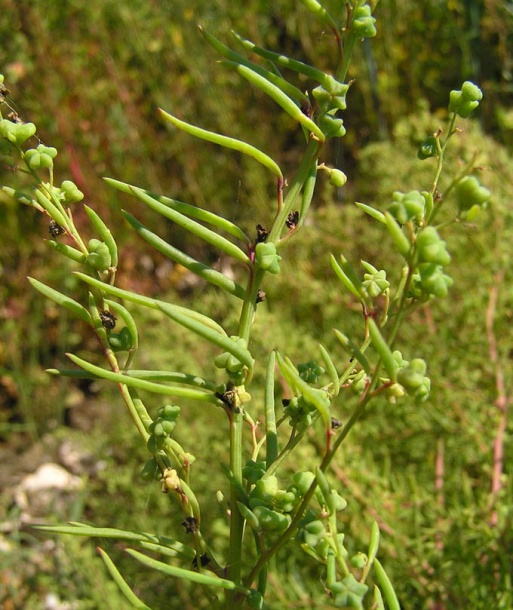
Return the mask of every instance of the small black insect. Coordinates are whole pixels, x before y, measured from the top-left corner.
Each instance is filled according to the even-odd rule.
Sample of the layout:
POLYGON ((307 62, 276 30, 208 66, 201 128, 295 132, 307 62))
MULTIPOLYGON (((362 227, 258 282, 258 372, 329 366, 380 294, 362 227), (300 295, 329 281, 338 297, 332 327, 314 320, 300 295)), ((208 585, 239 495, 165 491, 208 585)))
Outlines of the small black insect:
POLYGON ((296 228, 298 224, 299 220, 299 212, 297 211, 292 211, 294 212, 290 212, 287 218, 286 222, 286 226, 291 230, 296 228))
MULTIPOLYGON (((202 567, 207 566, 210 562, 210 560, 206 553, 205 553, 200 556, 200 563, 202 567)), ((192 566, 195 570, 196 569, 198 568, 198 563, 197 556, 193 559, 192 566)))
POLYGON ((55 238, 65 232, 64 228, 60 225, 54 220, 51 220, 49 224, 49 232, 51 236, 55 238))
POLYGON ((266 292, 261 289, 259 289, 257 293, 256 300, 256 304, 257 304, 264 301, 266 298, 266 292))
POLYGON ((261 225, 259 223, 256 227, 257 233, 256 243, 261 243, 266 241, 268 235, 268 231, 261 225))
POLYGON ((331 419, 331 429, 334 430, 338 429, 342 426, 342 422, 339 420, 333 417, 331 419))
POLYGON ((198 522, 196 518, 192 516, 189 516, 185 518, 186 519, 182 522, 182 526, 184 526, 186 533, 197 533, 199 528, 198 527, 198 522))
POLYGON ((111 330, 115 328, 116 322, 116 318, 111 312, 107 310, 102 310, 99 314, 100 319, 104 328, 111 330))

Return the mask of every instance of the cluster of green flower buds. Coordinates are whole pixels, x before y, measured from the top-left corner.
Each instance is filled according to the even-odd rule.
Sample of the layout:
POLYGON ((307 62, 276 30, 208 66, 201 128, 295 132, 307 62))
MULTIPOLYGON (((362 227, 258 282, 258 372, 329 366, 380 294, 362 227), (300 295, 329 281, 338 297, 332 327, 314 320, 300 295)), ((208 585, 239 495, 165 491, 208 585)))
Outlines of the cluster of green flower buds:
POLYGON ((414 396, 417 402, 423 402, 429 397, 430 389, 430 380, 426 375, 427 368, 424 359, 416 358, 399 369, 397 376, 397 381, 406 391, 408 395, 414 396))
POLYGON ((316 411, 316 407, 307 401, 303 396, 299 396, 283 400, 284 410, 284 415, 289 418, 289 422, 290 426, 295 427, 300 431, 306 429, 312 425, 316 411))
POLYGON ((19 146, 34 135, 36 132, 36 126, 32 123, 14 122, 7 119, 0 119, 0 138, 4 138, 11 143, 19 146))
POLYGON ((276 245, 273 243, 259 242, 255 248, 255 261, 257 266, 266 271, 272 274, 276 274, 279 273, 282 257, 277 253, 276 245))
POLYGON ((75 183, 69 180, 64 180, 61 185, 60 190, 62 202, 67 205, 81 201, 84 197, 84 195, 78 188, 75 183))
POLYGON ((299 497, 304 497, 314 481, 317 481, 315 495, 319 505, 318 509, 311 507, 300 525, 297 538, 301 543, 302 548, 310 555, 324 563, 326 559, 329 549, 340 549, 344 558, 348 555, 343 545, 344 534, 336 534, 337 542, 335 543, 332 532, 328 531, 326 524, 327 517, 343 510, 347 507, 347 501, 335 490, 331 488, 323 472, 319 469, 316 474, 309 472, 299 472, 294 475, 291 489, 295 490, 299 497))
POLYGON ((354 10, 352 24, 352 30, 360 37, 362 38, 375 37, 377 32, 375 24, 376 20, 372 15, 372 10, 369 4, 364 4, 358 7, 354 10))
POLYGON ((45 169, 53 167, 53 160, 57 155, 57 149, 53 147, 48 147, 43 144, 39 144, 36 149, 30 149, 25 152, 25 160, 28 166, 33 170, 45 169))
POLYGON ((386 270, 379 270, 369 263, 365 261, 360 261, 365 270, 362 283, 362 287, 371 298, 376 298, 387 291, 389 288, 390 284, 386 277, 386 270))
POLYGON ((248 505, 238 503, 241 513, 255 531, 262 531, 268 533, 281 533, 291 524, 291 517, 289 513, 293 510, 297 503, 298 499, 294 492, 279 488, 278 480, 274 475, 258 480, 251 491, 249 496, 248 505))
POLYGON ((346 96, 348 89, 348 85, 340 82, 331 76, 326 75, 322 84, 312 90, 312 94, 318 105, 318 125, 327 138, 340 137, 344 136, 346 132, 342 119, 334 115, 337 111, 346 109, 346 96))
POLYGON ((479 103, 483 96, 482 92, 479 87, 470 81, 467 81, 463 83, 461 90, 454 90, 450 92, 449 112, 455 113, 462 118, 468 118, 472 111, 478 107, 479 103))
POLYGON ((314 384, 318 382, 319 377, 325 373, 325 369, 317 364, 314 360, 310 360, 309 362, 296 365, 300 378, 310 384, 314 384))
POLYGON ((431 295, 442 298, 447 296, 448 291, 453 282, 452 278, 444 273, 443 268, 450 263, 451 258, 446 248, 446 243, 439 236, 435 227, 428 226, 419 233, 417 239, 417 249, 418 273, 414 274, 413 283, 414 296, 431 295))
POLYGON ((112 262, 111 253, 106 243, 94 238, 89 240, 88 249, 89 253, 87 257, 87 264, 95 270, 105 272, 111 267, 112 262))
MULTIPOLYGON (((225 370, 229 378, 235 385, 239 385, 244 382, 246 374, 246 367, 236 356, 229 352, 225 351, 217 356, 214 360, 214 364, 217 368, 225 370)), ((235 336, 231 336, 230 339, 242 347, 247 349, 247 341, 241 337, 235 336)))
POLYGON ((464 176, 456 185, 454 191, 458 206, 459 215, 467 220, 471 220, 477 217, 481 211, 486 205, 491 196, 490 191, 479 183, 478 179, 474 176, 464 176))
POLYGON ((171 435, 176 425, 180 412, 180 407, 175 405, 165 405, 157 411, 157 417, 152 423, 149 428, 150 435, 147 442, 148 451, 153 454, 157 453, 163 448, 166 441, 171 435))
POLYGON ((397 191, 393 193, 392 197, 393 201, 388 208, 388 210, 400 225, 404 225, 408 222, 414 220, 418 223, 424 217, 426 205, 426 201, 429 196, 429 193, 422 193, 416 190, 412 190, 407 193, 397 191))

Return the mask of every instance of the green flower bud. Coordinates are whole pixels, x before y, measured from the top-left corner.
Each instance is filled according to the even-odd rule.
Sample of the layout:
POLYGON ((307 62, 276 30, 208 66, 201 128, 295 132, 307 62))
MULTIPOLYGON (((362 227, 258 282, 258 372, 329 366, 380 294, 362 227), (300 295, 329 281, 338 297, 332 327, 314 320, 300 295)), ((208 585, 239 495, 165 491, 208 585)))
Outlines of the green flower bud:
POLYGON ((450 263, 451 258, 446 249, 446 244, 439 236, 436 228, 429 226, 420 232, 417 238, 418 257, 421 262, 426 262, 433 263, 444 266, 450 263))
POLYGON ((368 558, 367 555, 361 552, 359 552, 351 558, 350 562, 352 567, 356 568, 357 569, 362 569, 366 566, 368 562, 368 558))
POLYGON ((432 157, 434 157, 438 155, 437 141, 436 137, 432 135, 427 138, 420 146, 417 152, 417 157, 422 160, 432 157))
POLYGON ((256 462, 250 459, 242 469, 242 474, 245 479, 251 484, 255 484, 265 473, 266 469, 266 465, 265 461, 260 461, 256 462))
POLYGON ((274 498, 279 489, 277 477, 273 476, 270 476, 264 479, 260 479, 256 482, 255 486, 251 492, 250 507, 253 508, 254 506, 263 504, 270 506, 273 504, 274 498))
POLYGON ((274 504, 275 508, 282 512, 287 513, 291 512, 297 504, 299 498, 296 492, 292 490, 279 490, 276 494, 274 500, 274 504))
POLYGON ((294 474, 293 479, 293 483, 297 490, 302 498, 307 492, 315 479, 315 474, 309 471, 305 471, 294 474))
MULTIPOLYGON (((386 271, 373 268, 374 270, 364 274, 364 279, 362 283, 362 286, 371 298, 375 298, 384 293, 389 288, 390 284, 386 278, 386 271)), ((370 264, 368 270, 370 270, 372 266, 370 264)), ((366 262, 362 261, 362 265, 366 262)))
POLYGON ((53 147, 48 147, 42 144, 39 144, 36 149, 30 149, 25 152, 25 160, 30 168, 36 170, 43 168, 49 168, 53 166, 53 160, 57 154, 57 150, 53 147))
POLYGON ((466 176, 456 184, 454 191, 460 213, 467 213, 473 206, 483 206, 487 203, 491 196, 491 192, 486 188, 480 185, 478 179, 474 176, 466 176))
POLYGON ((61 189, 64 196, 64 203, 69 204, 81 201, 84 197, 84 195, 72 181, 68 180, 62 182, 61 189))
POLYGON ((426 370, 426 363, 421 359, 414 359, 405 367, 399 370, 397 374, 397 382, 401 384, 409 393, 414 393, 424 382, 426 370))
POLYGON ((287 529, 291 522, 291 517, 270 509, 265 506, 256 506, 253 511, 257 517, 262 530, 269 532, 274 532, 281 533, 287 529))
POLYGON ((299 375, 302 379, 308 383, 313 384, 317 383, 319 376, 325 373, 324 368, 320 367, 313 359, 310 362, 304 363, 298 365, 297 368, 299 375))
POLYGON ((87 263, 93 268, 100 271, 107 271, 111 265, 112 261, 110 252, 108 247, 105 243, 95 239, 90 239, 88 246, 89 254, 87 257, 87 263))
POLYGON ((324 524, 321 520, 314 520, 304 526, 302 530, 302 535, 306 544, 310 546, 315 548, 322 539, 326 536, 326 532, 324 524))
POLYGON ((389 206, 388 210, 397 221, 402 225, 413 219, 419 221, 423 218, 425 209, 425 198, 420 192, 415 190, 407 193, 404 193, 397 191, 393 193, 393 203, 389 206))
POLYGON ((36 126, 32 123, 15 123, 7 119, 0 119, 0 137, 7 139, 10 142, 14 144, 20 145, 22 144, 36 133, 36 126))
POLYGON ((272 243, 261 242, 256 245, 255 250, 255 262, 260 268, 273 274, 277 274, 281 268, 279 267, 282 257, 277 254, 276 245, 272 243))
POLYGON ((432 263, 424 263, 419 266, 420 278, 420 287, 422 291, 440 298, 446 297, 448 293, 448 290, 453 283, 452 278, 443 273, 443 268, 439 265, 432 263))
POLYGON ((336 187, 340 187, 344 186, 347 182, 347 178, 346 174, 342 171, 337 169, 324 167, 328 172, 329 176, 329 180, 330 184, 336 187))
POLYGON ((371 6, 365 4, 355 9, 352 25, 353 31, 359 36, 364 38, 376 36, 377 31, 375 25, 376 20, 371 13, 371 6))
POLYGON ((319 127, 327 138, 333 138, 342 137, 346 134, 346 130, 343 124, 343 120, 328 113, 325 113, 320 115, 317 122, 319 127))
POLYGON ((175 420, 179 417, 180 413, 180 407, 176 405, 168 405, 163 406, 158 409, 157 414, 160 418, 163 418, 171 420, 175 420))
POLYGON ((462 86, 462 90, 454 90, 450 92, 449 112, 457 113, 461 118, 468 118, 468 117, 474 109, 478 107, 479 103, 483 96, 482 91, 476 85, 469 81, 466 81, 462 86))

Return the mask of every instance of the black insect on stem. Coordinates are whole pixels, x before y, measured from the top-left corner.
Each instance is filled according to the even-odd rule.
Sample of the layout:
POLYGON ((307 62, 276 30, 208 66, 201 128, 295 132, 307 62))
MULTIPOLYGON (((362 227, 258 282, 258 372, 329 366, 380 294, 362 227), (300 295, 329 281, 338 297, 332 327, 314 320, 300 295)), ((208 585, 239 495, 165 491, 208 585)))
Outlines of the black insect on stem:
POLYGON ((256 244, 265 242, 268 236, 268 232, 262 225, 258 224, 256 227, 257 235, 255 243, 257 243, 256 244))
POLYGON ((182 525, 185 529, 186 533, 197 533, 199 529, 198 522, 196 518, 192 516, 187 516, 182 523, 182 525))
POLYGON ((51 220, 49 224, 49 232, 51 236, 55 238, 65 232, 64 228, 60 225, 54 220, 51 220))
POLYGON ((289 230, 293 230, 297 227, 299 220, 299 213, 296 209, 296 211, 290 212, 286 220, 286 225, 289 230))
POLYGON ((102 310, 99 314, 100 319, 104 328, 108 330, 114 329, 116 324, 116 317, 111 312, 107 310, 102 310))

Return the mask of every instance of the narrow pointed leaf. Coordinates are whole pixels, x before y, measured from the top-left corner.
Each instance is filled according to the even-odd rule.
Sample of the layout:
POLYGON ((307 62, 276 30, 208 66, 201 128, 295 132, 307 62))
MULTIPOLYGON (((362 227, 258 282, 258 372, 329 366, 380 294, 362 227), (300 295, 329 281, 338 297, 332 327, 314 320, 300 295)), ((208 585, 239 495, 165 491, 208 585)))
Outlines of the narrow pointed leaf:
MULTIPOLYGON (((86 283, 112 296, 124 299, 131 302, 159 311, 159 306, 162 302, 156 299, 154 299, 115 287, 80 272, 75 272, 76 276, 86 283)), ((176 305, 167 305, 184 315, 211 328, 220 334, 227 336, 225 331, 220 325, 210 318, 204 315, 189 309, 176 305)))
POLYGON ((252 62, 243 56, 237 53, 228 47, 208 32, 201 27, 198 27, 201 33, 214 48, 229 60, 236 63, 247 67, 266 79, 276 86, 300 106, 309 107, 310 103, 308 97, 300 90, 284 79, 279 74, 270 71, 252 62))
MULTIPOLYGON (((125 376, 157 382, 157 381, 186 384, 214 392, 218 385, 214 382, 195 375, 172 371, 150 370, 140 370, 133 369, 126 371, 125 376)), ((98 377, 84 370, 70 369, 46 369, 46 372, 50 374, 81 379, 97 379, 98 377)))
POLYGON ((234 341, 228 336, 220 334, 211 328, 192 318, 183 314, 174 307, 165 303, 159 303, 159 309, 176 322, 194 332, 211 343, 230 353, 246 366, 251 371, 253 367, 254 361, 249 351, 234 341))
POLYGON ((395 219, 389 212, 385 212, 385 219, 387 228, 393 240, 396 245, 399 252, 405 259, 408 259, 410 253, 411 247, 410 242, 399 225, 395 219))
POLYGON ((48 240, 47 243, 53 248, 60 253, 74 261, 78 263, 82 264, 86 262, 87 258, 86 254, 77 249, 60 242, 53 240, 48 240))
MULTIPOLYGON (((181 213, 162 203, 157 199, 138 187, 130 187, 130 193, 158 213, 172 221, 179 226, 222 251, 228 255, 246 264, 250 262, 248 255, 232 242, 181 213)), ((108 180, 109 183, 114 185, 112 180, 108 180)))
POLYGON ((180 542, 167 537, 144 532, 137 532, 113 528, 105 528, 93 526, 79 522, 72 521, 67 525, 50 525, 36 524, 29 526, 37 530, 59 534, 93 537, 97 538, 123 540, 140 543, 144 542, 151 543, 175 552, 176 556, 185 560, 192 560, 195 556, 195 550, 191 547, 187 546, 180 542))
POLYGON ((270 97, 290 116, 318 138, 323 143, 325 139, 325 136, 321 129, 309 118, 303 112, 282 90, 271 82, 265 77, 259 74, 247 66, 225 61, 223 65, 233 66, 239 74, 256 86, 270 97))
POLYGON ((273 350, 269 357, 266 374, 264 403, 265 409, 266 441, 266 468, 269 468, 271 464, 275 461, 279 453, 276 423, 275 400, 275 392, 274 387, 276 354, 273 350))
POLYGON ((360 364, 366 373, 369 374, 371 373, 371 368, 369 363, 367 359, 362 352, 351 339, 336 329, 332 329, 342 345, 360 364))
POLYGON ((378 210, 368 205, 359 202, 355 202, 355 205, 360 209, 373 218, 386 225, 386 219, 384 214, 378 210))
POLYGON ((135 594, 124 579, 119 571, 107 553, 102 549, 98 547, 98 551, 105 564, 110 575, 131 606, 137 610, 151 610, 151 608, 142 602, 135 594))
POLYGON ((384 338, 374 319, 368 318, 368 325, 369 333, 373 345, 381 360, 385 369, 393 382, 397 381, 396 380, 398 368, 398 363, 394 358, 391 350, 384 338))
POLYGON ((200 584, 232 591, 237 591, 249 596, 250 590, 226 579, 222 579, 210 574, 206 574, 180 568, 159 561, 151 558, 139 552, 132 549, 127 549, 128 553, 144 565, 165 574, 200 584))
POLYGON ((62 306, 88 324, 92 323, 91 317, 88 311, 81 304, 67 296, 53 289, 33 278, 28 278, 32 286, 42 294, 59 305, 62 306))
POLYGON ((181 397, 218 405, 219 401, 213 393, 201 391, 195 389, 164 385, 149 381, 132 377, 127 375, 107 370, 92 364, 72 354, 66 354, 73 363, 87 371, 94 374, 98 377, 138 389, 147 391, 163 395, 181 397))
POLYGON ((35 190, 35 196, 40 206, 48 213, 50 217, 54 220, 60 225, 69 229, 70 225, 69 222, 69 218, 47 197, 39 190, 35 190))
POLYGON ((331 265, 335 273, 344 286, 359 300, 363 298, 358 288, 361 284, 360 281, 357 285, 353 282, 342 268, 342 267, 337 261, 334 256, 330 254, 330 259, 331 265))
POLYGON ((238 239, 247 245, 252 242, 247 235, 234 223, 216 214, 193 205, 188 204, 175 199, 156 194, 129 184, 110 178, 103 178, 107 183, 122 192, 132 195, 134 194, 134 189, 140 190, 160 203, 184 215, 201 221, 216 227, 224 231, 238 239))
POLYGON ((282 172, 276 162, 267 155, 255 147, 245 142, 229 137, 205 130, 182 121, 161 109, 160 111, 163 117, 177 128, 189 134, 199 138, 245 154, 254 158, 259 162, 270 170, 274 174, 281 179, 283 178, 282 172))
POLYGON ((301 204, 299 218, 299 225, 302 225, 304 220, 307 216, 314 193, 316 184, 317 176, 317 162, 316 160, 304 184, 302 195, 302 199, 301 204))
POLYGON ((383 596, 387 603, 389 610, 400 610, 401 608, 392 584, 381 564, 376 557, 374 560, 374 570, 377 581, 383 594, 383 596))
POLYGON ((201 278, 224 290, 230 294, 244 300, 245 293, 244 288, 220 272, 213 269, 207 265, 200 262, 179 250, 148 229, 132 216, 126 212, 123 213, 126 219, 142 238, 160 252, 175 262, 181 265, 201 278))
POLYGON ((324 7, 316 0, 301 0, 302 4, 306 6, 310 11, 327 24, 327 25, 335 30, 338 30, 338 26, 332 17, 324 7))
POLYGON ((245 49, 254 53, 280 66, 285 67, 309 77, 322 84, 326 83, 328 76, 322 71, 301 62, 288 57, 268 50, 258 46, 233 31, 232 34, 245 49))
POLYGON ((338 373, 334 364, 326 348, 321 344, 318 345, 320 349, 322 358, 326 367, 326 370, 330 378, 333 389, 332 393, 331 391, 332 396, 337 396, 340 390, 338 373))

